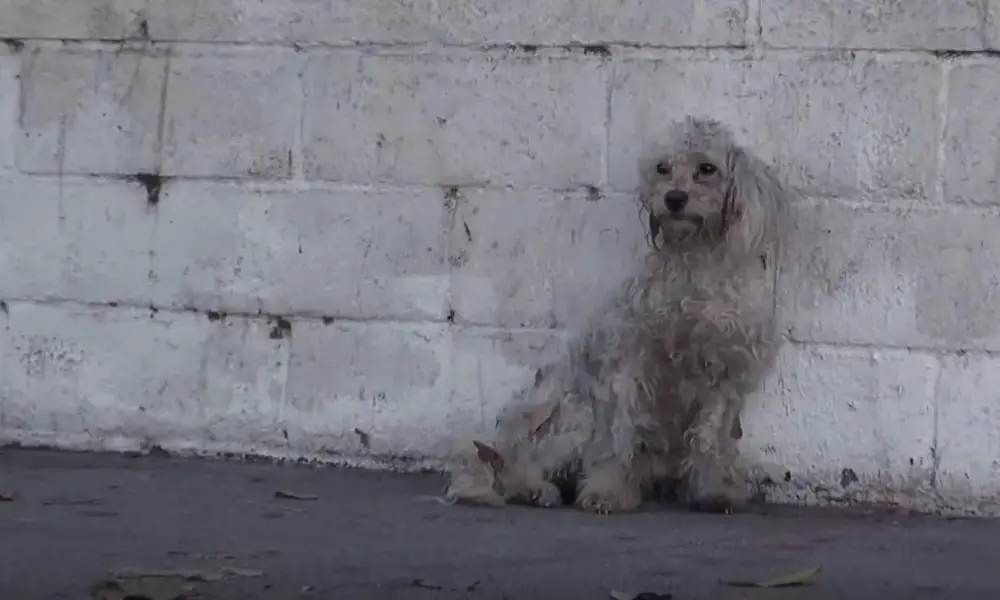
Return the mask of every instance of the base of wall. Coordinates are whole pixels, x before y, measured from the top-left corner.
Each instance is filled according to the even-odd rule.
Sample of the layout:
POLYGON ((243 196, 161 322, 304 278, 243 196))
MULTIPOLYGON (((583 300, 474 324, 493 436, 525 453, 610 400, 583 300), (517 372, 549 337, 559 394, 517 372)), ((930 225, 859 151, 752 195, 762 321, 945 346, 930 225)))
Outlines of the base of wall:
POLYGON ((922 514, 953 516, 1000 517, 1000 497, 994 496, 981 497, 971 493, 969 488, 936 486, 926 481, 872 477, 845 469, 841 472, 816 472, 794 473, 758 464, 752 467, 751 485, 755 497, 769 503, 808 506, 858 507, 863 506, 922 514))
MULTIPOLYGON (((972 497, 958 485, 948 489, 940 489, 927 485, 879 480, 849 472, 835 473, 790 473, 773 464, 754 464, 749 467, 752 477, 748 483, 754 500, 775 504, 823 507, 870 507, 874 510, 904 511, 913 514, 928 514, 970 517, 1000 517, 1000 497, 972 497)), ((152 444, 122 437, 99 441, 84 435, 59 436, 19 432, 0 432, 0 449, 9 448, 88 452, 108 452, 141 455, 156 455, 230 460, 259 463, 281 463, 319 467, 356 468, 407 473, 442 473, 446 465, 441 459, 425 458, 421 459, 387 456, 333 455, 329 453, 301 454, 288 449, 258 449, 248 450, 237 445, 219 444, 204 448, 180 441, 152 444)))

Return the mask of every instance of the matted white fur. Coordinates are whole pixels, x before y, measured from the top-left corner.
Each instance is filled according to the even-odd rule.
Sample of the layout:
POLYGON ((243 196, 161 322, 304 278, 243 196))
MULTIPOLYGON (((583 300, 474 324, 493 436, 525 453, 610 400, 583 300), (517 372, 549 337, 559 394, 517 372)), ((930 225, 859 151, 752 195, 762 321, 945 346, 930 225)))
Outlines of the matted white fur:
POLYGON ((563 503, 556 481, 572 480, 576 488, 575 504, 586 510, 604 513, 637 509, 650 486, 663 479, 680 481, 680 497, 694 509, 719 511, 742 505, 748 496, 744 473, 738 465, 739 418, 749 395, 757 391, 775 360, 778 345, 773 288, 788 198, 768 165, 735 143, 728 129, 714 120, 690 117, 678 124, 663 148, 642 164, 639 200, 647 216, 650 251, 641 268, 571 346, 568 357, 539 371, 535 385, 515 399, 498 418, 495 446, 472 440, 452 467, 446 497, 451 501, 501 506, 512 501, 546 507, 563 503))

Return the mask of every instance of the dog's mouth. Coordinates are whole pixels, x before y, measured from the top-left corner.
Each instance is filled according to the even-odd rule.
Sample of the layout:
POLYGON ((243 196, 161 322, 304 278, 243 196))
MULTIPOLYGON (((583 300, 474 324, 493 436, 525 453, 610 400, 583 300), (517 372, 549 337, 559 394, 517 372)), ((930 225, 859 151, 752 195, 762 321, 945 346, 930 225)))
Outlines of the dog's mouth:
POLYGON ((698 215, 689 214, 681 212, 670 212, 660 218, 669 222, 687 222, 699 226, 704 222, 704 218, 702 216, 698 215))
POLYGON ((703 216, 679 211, 656 215, 651 214, 649 218, 649 227, 650 237, 656 247, 664 244, 682 242, 698 235, 702 230, 706 221, 703 216))

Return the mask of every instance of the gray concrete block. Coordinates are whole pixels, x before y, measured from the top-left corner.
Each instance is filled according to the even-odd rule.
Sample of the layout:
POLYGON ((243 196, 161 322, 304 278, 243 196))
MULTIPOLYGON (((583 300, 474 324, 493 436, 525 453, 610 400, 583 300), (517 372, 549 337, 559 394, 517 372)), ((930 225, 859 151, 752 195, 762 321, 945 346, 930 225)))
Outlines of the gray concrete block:
POLYGON ((935 387, 940 368, 934 356, 904 351, 788 345, 783 349, 778 366, 769 383, 770 392, 750 404, 743 420, 744 436, 740 446, 746 460, 771 476, 772 484, 763 488, 771 501, 817 503, 846 498, 857 500, 889 500, 897 490, 912 504, 933 504, 919 494, 929 492, 934 468, 932 449, 935 433, 935 387))
POLYGON ((616 42, 670 46, 742 45, 747 11, 744 0, 722 0, 706 3, 689 0, 668 0, 652 3, 630 0, 612 4, 598 0, 560 0, 540 3, 529 0, 485 0, 472 6, 460 0, 416 0, 403 3, 391 0, 356 2, 348 0, 292 0, 209 2, 202 0, 155 0, 145 9, 153 38, 209 41, 291 41, 337 43, 362 42, 391 43, 418 43, 422 42, 460 44, 501 43, 550 44, 616 42))
POLYGON ((85 2, 63 2, 59 0, 0 0, 0 37, 13 38, 84 39, 118 40, 139 36, 143 9, 148 4, 147 0, 89 0, 85 2))
POLYGON ((987 0, 987 11, 985 23, 985 36, 987 49, 1000 49, 1000 4, 995 0, 987 0))
POLYGON ((446 251, 444 193, 436 189, 371 191, 353 190, 319 190, 295 192, 257 191, 242 185, 199 182, 171 182, 164 190, 158 213, 151 268, 156 281, 155 296, 158 302, 218 310, 257 311, 279 314, 297 313, 363 319, 444 320, 449 285, 446 251))
POLYGON ((6 312, 0 368, 0 387, 4 401, 1 408, 5 429, 28 429, 36 440, 52 439, 71 446, 129 449, 138 441, 157 440, 171 434, 191 435, 193 422, 211 401, 200 397, 203 348, 211 329, 209 321, 202 316, 189 314, 164 314, 151 317, 149 310, 68 307, 10 303, 6 312))
POLYGON ((912 0, 905 2, 889 0, 765 0, 761 4, 762 38, 768 45, 780 47, 822 48, 893 49, 976 50, 983 48, 981 2, 977 0, 912 0))
POLYGON ((149 303, 151 290, 147 277, 150 261, 149 250, 156 219, 145 208, 145 191, 135 183, 70 180, 62 182, 54 179, 15 179, 0 183, 0 297, 7 299, 43 299, 103 303, 112 302, 149 303))
POLYGON ((212 451, 283 455, 289 446, 285 396, 290 358, 292 322, 275 318, 217 318, 210 314, 207 320, 214 324, 202 350, 203 359, 202 376, 199 381, 202 403, 197 410, 189 410, 179 418, 190 421, 184 436, 192 449, 212 451))
POLYGON ((593 313, 640 264, 640 254, 645 247, 638 205, 632 199, 621 196, 588 200, 586 194, 570 194, 467 190, 459 195, 449 248, 453 282, 452 303, 458 321, 507 327, 566 327, 574 329, 584 326, 593 313))
POLYGON ((481 183, 533 185, 561 188, 602 183, 605 137, 606 90, 605 67, 600 61, 533 58, 462 58, 427 56, 360 56, 336 53, 311 57, 306 73, 306 93, 303 141, 305 169, 307 178, 356 182, 382 181, 451 185, 481 183))
POLYGON ((518 394, 533 385, 537 369, 565 357, 568 335, 556 331, 506 330, 491 328, 454 328, 452 338, 452 373, 448 416, 449 436, 454 445, 447 448, 447 452, 462 450, 464 445, 470 443, 470 438, 489 440, 494 439, 497 414, 518 394))
POLYGON ((988 497, 1000 494, 1000 415, 1000 361, 996 356, 978 355, 945 357, 938 392, 938 438, 936 450, 939 462, 938 480, 940 487, 951 490, 957 499, 972 497, 988 497))
POLYGON ((17 137, 17 119, 19 111, 20 81, 20 57, 15 54, 5 54, 0 51, 0 172, 13 168, 15 164, 15 149, 17 137))
POLYGON ((957 65, 949 74, 949 92, 943 166, 942 170, 944 199, 948 202, 975 205, 1000 205, 1000 149, 997 144, 997 137, 1000 132, 1000 117, 991 100, 1000 97, 1000 67, 993 64, 957 65))
POLYGON ((301 112, 301 83, 299 79, 303 60, 293 50, 274 49, 221 49, 203 53, 174 55, 171 59, 169 82, 166 98, 163 150, 163 173, 170 175, 272 179, 286 179, 292 171, 293 147, 298 136, 301 112))
POLYGON ((796 206, 790 248, 779 279, 780 305, 795 339, 817 342, 851 343, 882 346, 918 346, 939 348, 1000 350, 1000 239, 995 234, 1000 224, 998 217, 959 209, 933 210, 901 210, 871 207, 851 207, 836 203, 796 206))
POLYGON ((288 364, 289 339, 273 335, 274 324, 261 319, 236 319, 212 320, 200 314, 155 312, 145 309, 91 308, 10 303, 2 316, 5 327, 0 350, 0 391, 5 399, 0 411, 6 432, 25 430, 38 442, 48 439, 71 446, 123 450, 151 444, 203 451, 258 451, 278 455, 285 445, 283 403, 288 364))
POLYGON ((490 438, 498 409, 516 393, 533 382, 536 369, 565 353, 565 341, 557 332, 507 331, 485 328, 465 328, 432 324, 358 323, 295 322, 292 333, 292 352, 286 413, 291 445, 300 453, 338 458, 385 457, 403 460, 444 458, 474 438, 490 438))
POLYGON ((161 57, 132 52, 43 51, 25 58, 22 70, 22 93, 20 121, 21 137, 17 150, 17 164, 21 170, 32 173, 130 174, 156 171, 159 147, 159 121, 165 77, 165 60, 161 57))
POLYGON ((782 176, 795 189, 826 196, 882 198, 886 196, 925 197, 933 192, 938 129, 937 98, 941 75, 937 65, 922 58, 875 56, 840 59, 829 57, 800 58, 784 55, 761 61, 701 58, 652 61, 624 61, 616 65, 613 87, 609 159, 611 184, 618 190, 633 190, 638 180, 637 161, 665 136, 670 122, 690 114, 714 117, 731 125, 740 142, 751 147, 763 158, 776 163, 782 176))
POLYGON ((452 345, 448 326, 443 324, 351 323, 313 321, 296 324, 292 331, 292 347, 286 408, 290 441, 300 453, 331 456, 392 455, 399 457, 439 456, 447 438, 439 433, 449 429, 452 345))

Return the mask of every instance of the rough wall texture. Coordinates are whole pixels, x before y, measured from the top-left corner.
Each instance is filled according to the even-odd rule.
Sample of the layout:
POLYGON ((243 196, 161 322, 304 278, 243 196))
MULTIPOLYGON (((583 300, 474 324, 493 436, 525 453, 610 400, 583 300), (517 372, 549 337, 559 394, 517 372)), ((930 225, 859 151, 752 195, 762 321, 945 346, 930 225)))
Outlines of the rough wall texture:
POLYGON ((798 189, 793 249, 780 277, 780 306, 791 337, 775 375, 747 418, 744 452, 761 467, 762 490, 773 500, 897 502, 919 508, 998 512, 1000 481, 1000 117, 1000 0, 370 0, 0 0, 0 209, 0 438, 91 449, 158 444, 169 449, 247 452, 359 462, 431 463, 451 448, 449 435, 487 429, 499 404, 562 348, 565 337, 634 264, 643 244, 634 200, 635 160, 673 118, 692 112, 725 119, 798 189))

